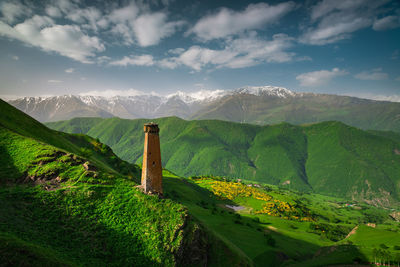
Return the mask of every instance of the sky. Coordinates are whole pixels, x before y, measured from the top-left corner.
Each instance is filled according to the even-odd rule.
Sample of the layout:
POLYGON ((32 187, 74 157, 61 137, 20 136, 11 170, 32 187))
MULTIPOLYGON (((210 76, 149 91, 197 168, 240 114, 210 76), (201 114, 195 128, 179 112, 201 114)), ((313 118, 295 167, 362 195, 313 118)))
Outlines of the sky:
POLYGON ((381 100, 400 101, 400 2, 393 0, 242 1, 172 0, 125 1, 42 0, 0 0, 0 97, 13 98, 20 96, 39 96, 94 93, 125 94, 137 91, 166 95, 177 91, 190 92, 221 89, 229 90, 246 86, 281 86, 297 92, 309 92, 348 95, 381 100))

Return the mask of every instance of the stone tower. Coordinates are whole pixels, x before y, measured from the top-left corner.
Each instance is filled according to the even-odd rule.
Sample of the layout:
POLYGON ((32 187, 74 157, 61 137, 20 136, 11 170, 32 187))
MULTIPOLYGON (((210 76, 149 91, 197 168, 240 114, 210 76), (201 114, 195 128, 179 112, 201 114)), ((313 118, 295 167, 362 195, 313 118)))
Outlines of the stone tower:
POLYGON ((158 125, 154 123, 148 123, 144 125, 145 138, 144 145, 144 149, 142 171, 141 184, 143 188, 146 193, 150 193, 163 194, 162 185, 162 174, 161 155, 160 151, 159 130, 158 125))

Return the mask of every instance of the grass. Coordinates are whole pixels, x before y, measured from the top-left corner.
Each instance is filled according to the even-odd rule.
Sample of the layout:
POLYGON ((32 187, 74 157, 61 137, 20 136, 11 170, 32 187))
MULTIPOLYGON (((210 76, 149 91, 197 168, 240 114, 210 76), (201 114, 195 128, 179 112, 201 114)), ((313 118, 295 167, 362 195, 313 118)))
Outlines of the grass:
POLYGON ((118 158, 109 147, 88 136, 80 134, 71 135, 54 131, 49 129, 1 101, 0 105, 5 107, 0 116, 0 240, 5 241, 0 246, 0 262, 11 265, 110 266, 200 266, 207 262, 214 266, 220 266, 225 264, 242 265, 246 263, 245 259, 233 252, 216 236, 203 227, 198 221, 193 220, 184 206, 170 199, 163 199, 145 194, 136 187, 140 172, 139 168, 118 158), (230 258, 230 262, 220 255, 221 251, 230 258))
POLYGON ((261 193, 263 192, 282 202, 296 202, 309 208, 314 220, 310 222, 286 218, 284 211, 281 216, 255 213, 262 207, 259 200, 252 195, 240 193, 235 196, 223 197, 212 185, 216 182, 225 183, 224 190, 227 190, 238 183, 207 177, 188 179, 180 178, 166 171, 164 171, 164 186, 167 197, 185 205, 190 213, 239 253, 246 256, 257 266, 278 266, 282 265, 305 266, 325 266, 331 264, 352 264, 356 257, 360 258, 364 263, 371 260, 373 248, 379 245, 382 240, 393 238, 393 243, 387 244, 393 247, 399 235, 397 228, 393 232, 393 226, 398 227, 400 225, 388 217, 389 210, 383 212, 379 209, 365 204, 358 204, 354 206, 346 207, 347 202, 343 199, 330 197, 314 194, 295 192, 272 187, 267 191, 257 189, 261 193), (389 234, 381 239, 368 243, 354 239, 359 235, 368 240, 363 231, 365 227, 379 236, 379 230, 389 234), (370 218, 373 213, 382 220, 375 229, 362 225, 370 218), (246 208, 235 213, 224 205, 242 206, 246 208), (361 231, 346 239, 347 234, 358 224, 361 231), (315 226, 320 228, 315 230, 315 226))
MULTIPOLYGON (((1 128, 0 132, 2 152, 0 172, 2 178, 0 192, 0 219, 0 233, 10 239, 3 257, 9 254, 17 244, 23 246, 10 261, 14 261, 26 250, 36 255, 40 263, 47 254, 39 254, 48 247, 55 251, 55 258, 51 255, 42 261, 66 263, 68 265, 134 265, 138 266, 155 265, 174 265, 176 261, 174 257, 183 238, 183 231, 191 231, 181 228, 185 221, 186 212, 184 207, 169 200, 160 201, 157 197, 145 195, 135 188, 136 184, 133 180, 129 180, 115 170, 111 172, 101 166, 94 165, 94 171, 87 171, 83 166, 88 160, 48 145, 1 128), (55 183, 54 177, 62 178, 55 183)), ((25 261, 22 256, 20 264, 25 261)))
MULTIPOLYGON (((294 191, 272 185, 258 184, 251 187, 238 181, 208 176, 183 178, 164 169, 163 175, 165 198, 143 194, 136 186, 140 172, 138 168, 120 159, 105 145, 93 138, 81 134, 69 135, 43 128, 33 130, 31 134, 23 135, 29 130, 20 125, 14 129, 10 122, 5 123, 0 119, 0 126, 0 262, 10 265, 112 266, 203 266, 206 261, 208 266, 324 266, 332 264, 350 264, 357 260, 363 262, 374 261, 378 252, 395 257, 399 240, 399 224, 388 216, 393 210, 380 209, 364 203, 306 192, 294 191), (229 209, 226 205, 245 207, 237 212, 229 209), (272 203, 267 212, 261 212, 267 203, 272 203), (347 238, 348 232, 358 226, 357 230, 347 238), (364 226, 368 223, 374 223, 374 227, 364 226)), ((284 148, 292 144, 299 152, 305 144, 302 140, 291 140, 292 125, 281 125, 277 128, 267 129, 268 134, 258 142, 275 146, 277 142, 284 148), (281 130, 286 133, 281 137, 281 130)), ((189 138, 193 132, 198 132, 206 142, 212 142, 215 133, 207 127, 207 122, 200 128, 194 121, 188 129, 182 124, 182 132, 189 131, 180 137, 170 132, 171 138, 189 138)), ((234 140, 227 134, 217 136, 220 143, 237 142, 240 149, 234 155, 241 156, 246 146, 245 137, 258 127, 248 132, 242 131, 234 140)), ((319 140, 320 129, 306 128, 315 135, 313 142, 319 140)), ((365 136, 369 142, 379 142, 379 137, 365 136)), ((304 155, 300 153, 289 159, 302 159, 304 155)), ((22 121, 18 116, 18 111, 14 110, 13 117, 22 121)), ((341 143, 350 150, 352 143, 341 143)), ((318 127, 337 127, 329 123, 318 127)), ((29 127, 35 127, 36 123, 27 121, 29 127)), ((297 128, 295 135, 303 135, 297 128)), ((241 125, 230 125, 234 128, 241 125)))

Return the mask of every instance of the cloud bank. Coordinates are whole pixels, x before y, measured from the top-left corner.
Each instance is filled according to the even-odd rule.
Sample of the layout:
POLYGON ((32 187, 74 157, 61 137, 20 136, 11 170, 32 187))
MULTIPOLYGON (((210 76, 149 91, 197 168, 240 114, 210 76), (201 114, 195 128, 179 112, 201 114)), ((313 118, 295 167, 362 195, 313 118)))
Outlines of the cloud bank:
POLYGON ((348 74, 348 72, 341 70, 338 68, 333 68, 331 71, 327 70, 322 70, 305 73, 298 75, 296 78, 300 83, 301 86, 306 86, 313 87, 325 85, 329 83, 332 79, 336 77, 341 76, 348 74))

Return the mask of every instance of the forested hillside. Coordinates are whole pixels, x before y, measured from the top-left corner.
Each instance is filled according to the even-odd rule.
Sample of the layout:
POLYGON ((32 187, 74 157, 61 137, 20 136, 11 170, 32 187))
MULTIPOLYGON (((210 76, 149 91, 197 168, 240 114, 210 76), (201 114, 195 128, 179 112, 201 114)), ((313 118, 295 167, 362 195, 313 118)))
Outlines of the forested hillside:
MULTIPOLYGON (((399 199, 400 155, 400 143, 395 139, 396 134, 364 131, 335 121, 299 126, 285 123, 267 126, 260 126, 212 120, 187 121, 174 117, 154 119, 160 127, 161 146, 163 165, 168 169, 184 176, 210 174, 238 178, 279 185, 305 191, 310 191, 353 199, 362 199, 375 204, 386 206, 399 199)), ((125 160, 140 164, 143 147, 142 125, 149 120, 129 120, 116 118, 106 119, 78 118, 66 121, 47 124, 52 128, 67 132, 84 133, 99 139, 110 146, 116 154, 125 160)))

